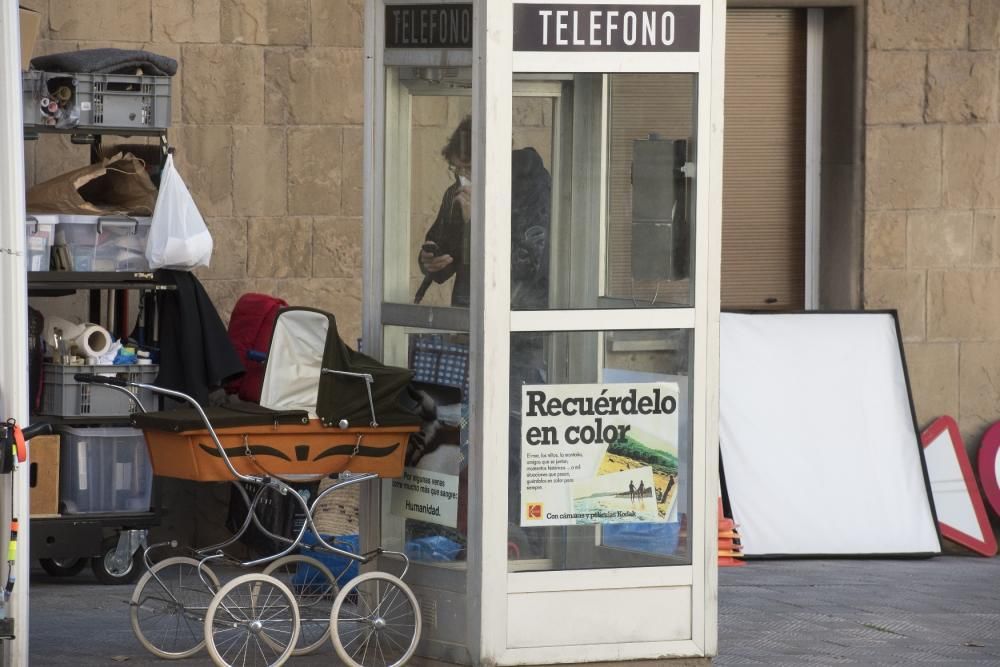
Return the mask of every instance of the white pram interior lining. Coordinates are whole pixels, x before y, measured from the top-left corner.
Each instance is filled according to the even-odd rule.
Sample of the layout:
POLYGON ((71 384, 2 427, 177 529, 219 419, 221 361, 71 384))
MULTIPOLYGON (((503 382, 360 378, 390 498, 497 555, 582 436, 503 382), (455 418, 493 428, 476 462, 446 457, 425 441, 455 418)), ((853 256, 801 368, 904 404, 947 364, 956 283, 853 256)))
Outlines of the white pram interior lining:
POLYGON ((289 310, 281 313, 276 320, 263 383, 260 404, 265 407, 278 410, 307 410, 312 418, 316 418, 317 395, 329 328, 329 320, 327 314, 305 310, 289 310))

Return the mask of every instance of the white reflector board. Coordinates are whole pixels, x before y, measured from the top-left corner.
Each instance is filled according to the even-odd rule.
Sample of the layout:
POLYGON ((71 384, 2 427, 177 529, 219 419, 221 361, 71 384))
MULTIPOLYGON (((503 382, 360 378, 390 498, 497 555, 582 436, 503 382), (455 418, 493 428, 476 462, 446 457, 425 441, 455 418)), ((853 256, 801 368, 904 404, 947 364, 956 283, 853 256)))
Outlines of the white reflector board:
POLYGON ((923 447, 937 516, 942 535, 951 540, 985 556, 992 557, 997 553, 997 544, 985 510, 959 429, 953 418, 947 416, 936 419, 922 434, 923 447))
POLYGON ((744 314, 724 313, 721 318, 720 401, 720 438, 727 490, 746 556, 861 555, 920 555, 940 553, 940 545, 911 405, 896 321, 893 313, 744 314))

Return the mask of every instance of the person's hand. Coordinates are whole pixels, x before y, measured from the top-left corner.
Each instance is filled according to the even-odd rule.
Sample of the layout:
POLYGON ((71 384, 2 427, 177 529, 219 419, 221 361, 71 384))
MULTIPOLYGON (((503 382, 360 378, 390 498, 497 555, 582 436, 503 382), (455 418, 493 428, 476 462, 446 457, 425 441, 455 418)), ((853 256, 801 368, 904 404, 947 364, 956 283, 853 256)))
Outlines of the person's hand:
POLYGON ((448 254, 435 255, 431 252, 421 251, 419 258, 420 263, 428 273, 436 273, 446 268, 454 261, 452 256, 448 254))
POLYGON ((465 185, 457 191, 454 200, 460 207, 462 215, 464 221, 467 222, 471 219, 471 191, 469 185, 465 185))

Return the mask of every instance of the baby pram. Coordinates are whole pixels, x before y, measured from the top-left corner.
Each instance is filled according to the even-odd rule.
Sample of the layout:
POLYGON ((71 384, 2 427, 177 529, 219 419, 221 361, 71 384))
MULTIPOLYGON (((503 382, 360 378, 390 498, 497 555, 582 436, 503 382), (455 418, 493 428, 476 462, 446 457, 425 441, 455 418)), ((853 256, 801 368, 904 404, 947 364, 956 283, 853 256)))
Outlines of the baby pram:
POLYGON ((402 396, 412 374, 408 370, 389 367, 348 348, 339 337, 333 315, 306 308, 283 309, 275 321, 260 406, 204 408, 184 393, 112 378, 78 374, 77 381, 104 384, 117 390, 145 389, 189 403, 186 409, 137 413, 133 420, 145 435, 155 475, 200 481, 234 481, 247 507, 246 519, 229 541, 152 563, 151 553, 177 542, 150 545, 144 555, 148 569, 137 585, 130 604, 131 626, 144 647, 163 658, 185 658, 206 646, 216 665, 281 665, 291 655, 312 652, 330 636, 339 657, 349 665, 402 665, 412 656, 420 637, 421 617, 415 597, 402 579, 409 565, 405 554, 378 549, 358 555, 320 537, 312 515, 321 500, 345 486, 382 477, 401 477, 409 436, 418 430, 420 419, 403 405, 402 396), (267 565, 262 573, 244 574, 221 586, 214 566, 227 562, 222 550, 234 544, 252 526, 280 545, 278 553, 236 564, 246 568, 267 565), (308 530, 312 549, 329 552, 365 564, 382 555, 402 560, 401 577, 373 570, 355 578, 338 591, 337 579, 322 562, 308 555, 302 542, 308 530), (255 513, 265 492, 290 496, 300 507, 305 520, 294 536, 272 534, 255 513), (309 500, 293 489, 293 483, 316 480, 335 475, 337 482, 309 500))

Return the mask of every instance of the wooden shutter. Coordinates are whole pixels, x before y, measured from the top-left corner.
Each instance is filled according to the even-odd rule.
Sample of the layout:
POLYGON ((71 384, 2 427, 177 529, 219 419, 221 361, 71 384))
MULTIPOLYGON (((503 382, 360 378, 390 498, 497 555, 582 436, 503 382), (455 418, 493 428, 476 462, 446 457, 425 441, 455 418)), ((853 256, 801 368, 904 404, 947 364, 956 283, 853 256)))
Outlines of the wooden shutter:
POLYGON ((805 240, 805 143, 806 37, 805 12, 801 10, 747 10, 728 10, 726 57, 722 257, 721 264, 721 300, 723 308, 798 310, 804 308, 805 240))

